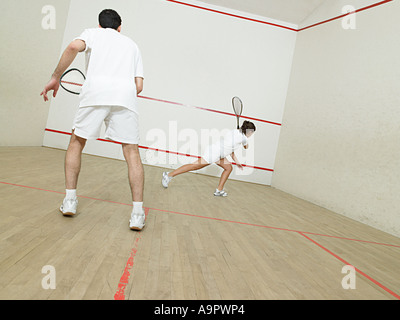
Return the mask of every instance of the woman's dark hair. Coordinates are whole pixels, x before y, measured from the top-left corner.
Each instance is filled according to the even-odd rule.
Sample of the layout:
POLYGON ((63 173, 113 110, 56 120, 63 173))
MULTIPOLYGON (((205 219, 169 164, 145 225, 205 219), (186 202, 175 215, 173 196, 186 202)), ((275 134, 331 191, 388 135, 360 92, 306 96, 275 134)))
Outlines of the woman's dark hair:
POLYGON ((99 23, 102 28, 111 28, 117 30, 119 26, 120 26, 122 22, 121 18, 117 12, 111 9, 106 9, 99 13, 99 23))
POLYGON ((241 134, 246 134, 246 133, 247 130, 251 130, 256 131, 256 129, 255 125, 251 122, 246 120, 246 122, 245 120, 240 128, 241 132, 243 133, 241 134))

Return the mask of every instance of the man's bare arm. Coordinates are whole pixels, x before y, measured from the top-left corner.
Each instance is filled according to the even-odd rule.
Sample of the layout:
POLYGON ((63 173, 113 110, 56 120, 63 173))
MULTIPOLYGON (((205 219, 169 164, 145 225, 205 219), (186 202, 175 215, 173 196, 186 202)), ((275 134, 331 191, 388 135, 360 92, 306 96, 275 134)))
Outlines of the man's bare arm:
POLYGON ((77 40, 72 41, 68 46, 63 53, 57 66, 53 74, 53 77, 60 79, 61 75, 64 73, 74 60, 78 53, 84 51, 86 46, 85 42, 81 40, 77 39, 77 40))
POLYGON ((142 93, 143 87, 143 80, 145 80, 141 77, 135 77, 135 81, 137 92, 138 95, 141 91, 142 93))
POLYGON ((52 75, 50 80, 43 90, 40 95, 43 95, 44 101, 48 101, 47 92, 53 90, 53 97, 55 97, 59 88, 59 81, 62 75, 75 59, 76 55, 80 52, 85 50, 86 45, 84 41, 78 39, 71 42, 68 46, 64 51, 56 68, 52 75))

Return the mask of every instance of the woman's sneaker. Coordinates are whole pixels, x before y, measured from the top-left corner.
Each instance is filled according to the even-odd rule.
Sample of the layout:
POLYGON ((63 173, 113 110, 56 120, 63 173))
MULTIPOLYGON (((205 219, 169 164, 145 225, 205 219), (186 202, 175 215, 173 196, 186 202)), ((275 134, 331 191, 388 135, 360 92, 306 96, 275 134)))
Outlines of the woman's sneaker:
POLYGON ((168 185, 173 178, 168 176, 168 172, 163 172, 162 180, 162 184, 164 188, 168 188, 168 185))
POLYGON ((60 209, 61 213, 65 216, 72 216, 76 214, 77 207, 78 203, 78 201, 76 198, 72 199, 70 199, 64 198, 63 203, 60 207, 60 209))
POLYGON ((225 190, 219 191, 221 190, 216 189, 215 193, 214 191, 214 196, 220 196, 224 197, 228 196, 227 192, 223 191, 225 190))
POLYGON ((145 224, 145 214, 144 210, 140 213, 138 213, 132 212, 130 222, 130 229, 133 230, 141 231, 144 228, 145 224))

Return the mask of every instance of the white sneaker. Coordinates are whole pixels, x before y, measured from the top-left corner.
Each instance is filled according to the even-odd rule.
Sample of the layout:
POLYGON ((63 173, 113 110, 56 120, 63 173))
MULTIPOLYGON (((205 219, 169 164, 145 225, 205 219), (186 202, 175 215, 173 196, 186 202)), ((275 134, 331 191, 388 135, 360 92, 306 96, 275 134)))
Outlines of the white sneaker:
POLYGON ((227 192, 223 191, 225 190, 219 191, 221 190, 216 189, 215 193, 214 191, 214 196, 220 196, 224 197, 228 196, 227 192))
POLYGON ((164 188, 168 188, 168 185, 173 178, 168 176, 168 172, 163 172, 162 180, 162 184, 164 188))
POLYGON ((138 213, 132 212, 130 222, 130 229, 132 230, 136 230, 140 231, 144 228, 145 224, 145 214, 143 209, 141 213, 138 213))
POLYGON ((76 198, 72 199, 70 199, 64 198, 63 203, 60 207, 60 209, 59 209, 64 216, 72 216, 76 214, 77 206, 78 205, 78 201, 76 198))

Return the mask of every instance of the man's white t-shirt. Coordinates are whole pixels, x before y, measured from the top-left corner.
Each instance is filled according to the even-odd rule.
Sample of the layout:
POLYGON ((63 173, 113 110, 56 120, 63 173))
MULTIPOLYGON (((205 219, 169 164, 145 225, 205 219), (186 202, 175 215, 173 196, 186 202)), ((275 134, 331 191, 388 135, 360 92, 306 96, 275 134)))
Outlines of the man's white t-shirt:
POLYGON ((138 47, 134 41, 111 28, 99 28, 86 29, 80 36, 76 38, 84 41, 86 45, 86 79, 80 95, 80 107, 105 105, 125 107, 137 113, 136 103, 137 95, 135 77, 140 77, 144 78, 141 54, 138 47))

